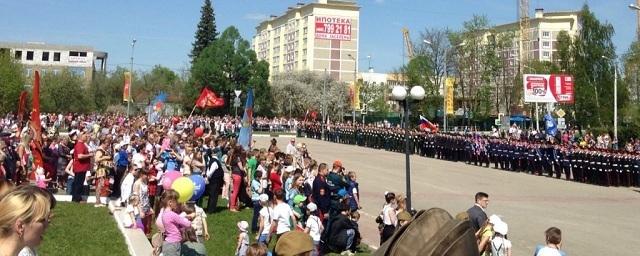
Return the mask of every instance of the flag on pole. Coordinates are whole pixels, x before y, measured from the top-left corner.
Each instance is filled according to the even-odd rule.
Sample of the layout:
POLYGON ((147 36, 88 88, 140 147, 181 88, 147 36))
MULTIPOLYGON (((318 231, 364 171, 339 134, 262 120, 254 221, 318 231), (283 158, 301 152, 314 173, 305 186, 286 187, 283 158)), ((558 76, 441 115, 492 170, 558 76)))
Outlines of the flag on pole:
POLYGON ((41 121, 40 118, 40 99, 39 95, 40 89, 40 78, 39 71, 35 71, 33 90, 32 95, 32 109, 30 119, 30 127, 33 131, 34 137, 30 144, 32 152, 34 159, 34 167, 43 167, 43 157, 41 145, 42 145, 41 121))
POLYGON ((419 124, 421 130, 426 130, 428 129, 429 131, 436 132, 438 131, 438 127, 432 123, 426 118, 424 116, 420 115, 420 119, 419 124))
POLYGON ((196 101, 195 105, 200 108, 215 108, 224 106, 224 99, 216 96, 215 92, 214 92, 210 90, 206 87, 204 87, 200 95, 196 101))
POLYGON ((130 98, 129 91, 131 83, 131 73, 129 72, 124 72, 124 80, 123 97, 123 101, 125 102, 129 101, 130 98))
POLYGON ((548 135, 555 136, 557 132, 557 123, 555 119, 550 115, 552 114, 547 113, 544 117, 546 129, 546 134, 548 135))
POLYGON ((246 103, 245 104, 244 115, 242 119, 240 133, 239 132, 238 142, 244 149, 248 151, 250 149, 250 145, 252 137, 252 133, 253 111, 254 97, 252 88, 249 88, 247 95, 246 103))

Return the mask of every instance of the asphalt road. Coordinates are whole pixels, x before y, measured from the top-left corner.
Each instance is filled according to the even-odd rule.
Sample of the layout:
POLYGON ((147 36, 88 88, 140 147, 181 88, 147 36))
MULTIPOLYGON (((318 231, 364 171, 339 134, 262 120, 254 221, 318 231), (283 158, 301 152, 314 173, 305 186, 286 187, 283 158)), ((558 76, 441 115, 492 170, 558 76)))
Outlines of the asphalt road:
MULTIPOLYGON (((544 243, 544 230, 554 225, 563 231, 563 250, 570 255, 640 255, 640 188, 603 187, 520 173, 516 173, 411 155, 413 207, 417 209, 443 208, 453 216, 473 205, 474 194, 480 190, 491 195, 487 213, 500 215, 509 226, 508 238, 513 242, 513 255, 532 255, 536 245, 544 243)), ((356 171, 361 193, 362 216, 359 223, 364 242, 376 248, 379 243, 379 236, 374 219, 382 207, 384 191, 405 193, 405 158, 404 154, 349 145, 339 144, 297 137, 297 141, 306 143, 312 157, 318 161, 330 164, 337 159, 341 160, 347 171, 356 171)), ((271 138, 257 137, 257 147, 267 147, 271 138)), ((289 138, 278 138, 278 146, 284 150, 289 138)))

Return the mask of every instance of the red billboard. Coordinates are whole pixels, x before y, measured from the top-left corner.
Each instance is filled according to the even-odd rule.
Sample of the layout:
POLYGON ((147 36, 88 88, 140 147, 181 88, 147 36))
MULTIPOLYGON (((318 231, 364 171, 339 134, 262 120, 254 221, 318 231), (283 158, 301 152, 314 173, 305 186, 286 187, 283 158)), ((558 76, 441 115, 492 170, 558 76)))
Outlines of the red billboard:
POLYGON ((524 98, 525 102, 559 103, 574 103, 574 80, 572 76, 568 75, 548 75, 526 74, 523 76, 524 94, 524 98))
POLYGON ((351 18, 335 17, 329 17, 315 16, 315 39, 327 39, 334 40, 351 41, 351 18))

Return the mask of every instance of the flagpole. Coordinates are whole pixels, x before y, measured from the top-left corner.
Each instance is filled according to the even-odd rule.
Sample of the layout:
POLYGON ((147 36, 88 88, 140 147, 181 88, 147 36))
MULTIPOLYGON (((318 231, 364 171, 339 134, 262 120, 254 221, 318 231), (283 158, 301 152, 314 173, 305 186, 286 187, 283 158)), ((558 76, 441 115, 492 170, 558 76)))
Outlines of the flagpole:
POLYGON ((198 105, 194 105, 194 106, 188 118, 188 120, 191 119, 192 116, 197 106, 198 105))

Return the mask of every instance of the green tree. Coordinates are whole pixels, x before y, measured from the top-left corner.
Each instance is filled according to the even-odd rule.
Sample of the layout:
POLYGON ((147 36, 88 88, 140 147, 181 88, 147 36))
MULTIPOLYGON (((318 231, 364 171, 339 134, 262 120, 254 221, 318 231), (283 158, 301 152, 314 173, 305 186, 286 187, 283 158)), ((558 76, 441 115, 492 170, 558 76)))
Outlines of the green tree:
POLYGON ((215 16, 213 8, 210 0, 205 0, 201 9, 201 17, 196 29, 195 40, 192 44, 193 48, 189 56, 191 57, 192 63, 199 56, 202 51, 214 41, 217 39, 218 33, 216 27, 215 16))
POLYGON ((50 72, 44 75, 41 80, 40 90, 41 98, 41 110, 44 112, 89 112, 94 110, 94 106, 89 95, 87 87, 82 77, 72 74, 67 68, 58 74, 54 74, 50 72))
POLYGON ((22 66, 11 56, 9 51, 1 51, 0 56, 0 114, 4 114, 17 111, 19 96, 24 87, 25 81, 24 72, 22 66))

